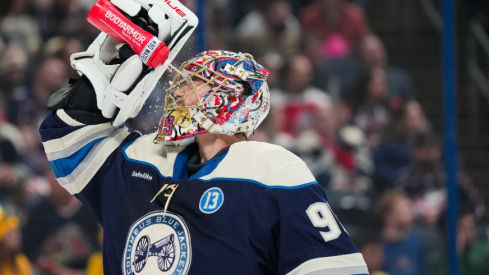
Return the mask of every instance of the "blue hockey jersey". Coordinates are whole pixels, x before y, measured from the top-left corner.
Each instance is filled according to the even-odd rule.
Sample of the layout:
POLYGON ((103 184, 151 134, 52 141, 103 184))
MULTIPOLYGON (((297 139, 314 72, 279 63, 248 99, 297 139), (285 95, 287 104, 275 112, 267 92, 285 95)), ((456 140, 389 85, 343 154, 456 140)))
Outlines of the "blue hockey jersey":
POLYGON ((61 109, 47 117, 40 128, 43 144, 50 164, 60 184, 92 209, 104 230, 103 252, 105 274, 327 274, 369 274, 363 258, 329 207, 324 193, 302 160, 281 147, 265 143, 247 141, 239 142, 223 150, 196 170, 189 163, 198 153, 198 146, 194 144, 186 147, 168 146, 153 143, 154 136, 130 132, 124 127, 114 127, 109 124, 84 125, 72 119, 61 109), (160 191, 154 202, 149 202, 160 191))

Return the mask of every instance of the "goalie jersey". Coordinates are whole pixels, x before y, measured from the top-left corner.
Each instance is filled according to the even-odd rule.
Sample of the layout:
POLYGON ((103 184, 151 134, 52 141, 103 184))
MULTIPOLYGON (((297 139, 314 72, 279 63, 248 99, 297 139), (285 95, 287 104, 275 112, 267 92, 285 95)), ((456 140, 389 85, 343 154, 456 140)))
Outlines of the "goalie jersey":
POLYGON ((43 121, 40 131, 47 157, 60 184, 92 209, 104 230, 103 253, 105 274, 335 274, 369 274, 363 258, 330 208, 324 193, 302 160, 281 147, 265 143, 246 141, 236 143, 218 153, 214 158, 200 165, 197 143, 185 147, 167 146, 153 143, 153 135, 141 135, 136 132, 128 132, 127 127, 114 127, 109 123, 94 125, 84 125, 72 119, 62 109, 52 113, 43 121))

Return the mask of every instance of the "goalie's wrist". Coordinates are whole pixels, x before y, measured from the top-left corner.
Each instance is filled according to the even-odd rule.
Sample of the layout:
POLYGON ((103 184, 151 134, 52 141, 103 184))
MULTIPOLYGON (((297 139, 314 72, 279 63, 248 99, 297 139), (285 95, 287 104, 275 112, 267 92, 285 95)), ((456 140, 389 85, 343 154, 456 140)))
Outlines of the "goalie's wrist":
POLYGON ((86 76, 82 75, 79 79, 70 79, 68 85, 62 88, 49 97, 47 108, 51 110, 64 109, 73 109, 97 112, 98 111, 96 99, 96 95, 92 85, 86 76))
POLYGON ((82 75, 79 79, 70 79, 69 84, 52 95, 49 99, 47 108, 51 110, 56 110, 63 109, 72 118, 84 124, 97 124, 106 122, 111 120, 104 117, 103 116, 97 106, 96 95, 92 85, 86 76, 82 75))
POLYGON ((73 119, 83 124, 88 125, 94 125, 108 122, 111 120, 107 118, 106 118, 99 112, 97 113, 83 110, 69 109, 65 111, 67 115, 68 115, 73 119))

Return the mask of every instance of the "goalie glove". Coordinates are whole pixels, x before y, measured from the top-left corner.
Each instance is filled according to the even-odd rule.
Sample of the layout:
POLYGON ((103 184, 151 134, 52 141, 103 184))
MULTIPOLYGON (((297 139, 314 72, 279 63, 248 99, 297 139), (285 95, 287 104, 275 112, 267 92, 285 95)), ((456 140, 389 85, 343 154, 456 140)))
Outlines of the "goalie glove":
POLYGON ((120 46, 120 42, 104 33, 101 33, 88 48, 85 52, 76 53, 71 55, 70 59, 72 67, 81 75, 85 75, 92 85, 96 93, 97 105, 98 109, 102 109, 105 96, 105 91, 113 75, 119 66, 119 64, 115 64, 111 65, 109 62, 118 56, 118 47, 120 46))
POLYGON ((111 3, 123 12, 131 17, 134 21, 138 21, 137 25, 156 35, 159 41, 163 41, 169 50, 168 59, 161 65, 157 66, 154 69, 143 64, 144 58, 135 56, 131 57, 121 65, 113 76, 105 91, 101 108, 103 116, 113 119, 113 125, 118 126, 125 122, 128 118, 134 117, 138 114, 146 100, 149 96, 163 74, 197 26, 198 20, 194 14, 179 2, 175 0, 113 0, 111 3))

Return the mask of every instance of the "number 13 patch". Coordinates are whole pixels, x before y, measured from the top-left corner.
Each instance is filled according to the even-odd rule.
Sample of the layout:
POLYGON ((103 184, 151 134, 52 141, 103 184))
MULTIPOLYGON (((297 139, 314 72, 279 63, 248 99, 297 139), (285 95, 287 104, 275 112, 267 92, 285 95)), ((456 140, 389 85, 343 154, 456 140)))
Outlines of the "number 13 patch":
POLYGON ((204 192, 203 196, 201 198, 199 207, 202 212, 208 214, 210 214, 216 212, 222 205, 224 201, 224 197, 223 193, 221 189, 216 187, 213 187, 204 192))

